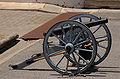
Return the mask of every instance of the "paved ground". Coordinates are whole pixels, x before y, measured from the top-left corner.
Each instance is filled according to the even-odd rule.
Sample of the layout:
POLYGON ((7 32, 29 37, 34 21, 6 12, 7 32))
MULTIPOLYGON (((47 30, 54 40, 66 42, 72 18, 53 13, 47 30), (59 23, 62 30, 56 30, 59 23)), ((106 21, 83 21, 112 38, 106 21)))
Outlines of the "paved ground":
MULTIPOLYGON (((30 57, 33 53, 34 54, 42 52, 42 41, 44 40, 40 40, 30 46, 25 49, 22 50, 11 58, 5 62, 4 61, 1 65, 0 63, 0 78, 3 79, 37 79, 55 79, 59 78, 64 79, 64 78, 75 79, 80 79, 78 78, 85 79, 119 79, 120 77, 120 62, 119 58, 120 56, 119 49, 120 45, 119 41, 120 37, 119 33, 120 27, 119 28, 120 22, 120 11, 115 11, 99 10, 98 12, 92 13, 98 16, 107 17, 109 20, 108 26, 111 31, 112 35, 113 42, 112 47, 112 48, 109 55, 106 60, 102 62, 102 63, 98 65, 98 71, 87 75, 86 77, 81 76, 73 77, 63 76, 63 77, 56 72, 51 69, 48 65, 45 60, 39 61, 27 67, 26 67, 22 70, 12 70, 7 66, 10 64, 14 64, 19 63, 30 57)), ((21 35, 24 34, 20 32, 22 29, 25 33, 26 31, 26 29, 25 29, 23 30, 20 26, 20 25, 16 25, 19 23, 24 23, 23 19, 27 21, 25 22, 27 26, 24 27, 27 28, 28 24, 29 26, 33 25, 28 23, 30 23, 37 24, 35 25, 36 27, 39 22, 40 21, 34 22, 35 20, 30 21, 32 22, 28 21, 33 18, 41 20, 40 17, 43 17, 41 16, 35 18, 35 15, 32 15, 32 13, 31 11, 29 16, 27 13, 23 14, 18 12, 16 15, 19 14, 17 15, 21 14, 25 16, 23 17, 27 16, 27 17, 22 19, 19 21, 18 21, 19 19, 17 17, 12 19, 10 20, 14 20, 12 25, 8 24, 12 27, 14 25, 18 26, 18 28, 16 30, 18 29, 18 33, 21 35), (16 21, 18 22, 14 24, 14 21, 16 21), (34 16, 31 19, 30 16, 34 16), (16 20, 15 20, 16 18, 18 19, 16 20), (20 28, 20 31, 19 30, 20 28)), ((0 33, 8 34, 12 32, 6 33, 1 31, 0 33)), ((33 14, 35 13, 39 14, 39 12, 33 12, 33 14)), ((5 22, 1 22, 0 24, 5 24, 5 22)), ((42 19, 46 21, 46 19, 44 18, 42 19)), ((3 27, 7 27, 9 25, 7 25, 3 27)), ((31 30, 34 28, 30 28, 31 30)), ((3 11, 0 12, 1 14, 3 11)), ((10 14, 13 15, 13 13, 10 14)), ((8 14, 4 15, 7 16, 7 15, 8 14)), ((4 28, 1 29, 4 30, 4 28)), ((29 30, 29 29, 27 30, 28 32, 29 30)), ((46 16, 48 15, 47 13, 46 16)), ((7 11, 6 12, 7 14, 7 11)))
MULTIPOLYGON (((49 13, 44 12, 32 11, 23 11, 15 10, 17 11, 11 10, 0 10, 0 35, 4 36, 8 36, 16 33, 21 36, 38 27, 46 22, 51 19, 57 16, 59 14, 52 14, 48 12, 49 13)), ((34 43, 36 41, 28 41, 28 42, 21 40, 20 42, 18 38, 17 44, 8 50, 5 49, 6 51, 2 54, 0 56, 0 63, 2 63, 4 61, 9 59, 11 55, 15 55, 17 51, 21 50, 34 43)), ((0 49, 0 53, 1 53, 5 50, 3 49, 1 51, 0 49)), ((8 47, 9 49, 9 46, 8 47)))
POLYGON ((48 21, 56 16, 57 14, 46 13, 42 12, 32 11, 12 11, 4 10, 0 10, 0 34, 8 35, 14 33, 16 33, 20 35, 21 36, 38 27, 48 21))

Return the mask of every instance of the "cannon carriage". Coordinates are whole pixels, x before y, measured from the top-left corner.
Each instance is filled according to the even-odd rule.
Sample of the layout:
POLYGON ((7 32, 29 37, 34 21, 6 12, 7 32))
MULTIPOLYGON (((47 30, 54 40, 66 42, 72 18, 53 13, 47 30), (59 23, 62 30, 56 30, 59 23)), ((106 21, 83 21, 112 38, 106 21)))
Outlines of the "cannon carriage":
POLYGON ((77 75, 75 74, 86 72, 90 67, 94 65, 98 65, 100 63, 108 56, 111 46, 111 35, 106 23, 108 23, 108 19, 102 19, 90 14, 81 14, 73 16, 67 20, 59 22, 53 25, 48 31, 44 33, 43 50, 43 54, 38 54, 29 59, 25 60, 26 61, 17 65, 10 65, 13 69, 22 68, 20 65, 24 63, 26 65, 22 66, 24 67, 37 61, 44 59, 46 59, 47 63, 49 64, 51 68, 61 74, 70 75, 77 75))

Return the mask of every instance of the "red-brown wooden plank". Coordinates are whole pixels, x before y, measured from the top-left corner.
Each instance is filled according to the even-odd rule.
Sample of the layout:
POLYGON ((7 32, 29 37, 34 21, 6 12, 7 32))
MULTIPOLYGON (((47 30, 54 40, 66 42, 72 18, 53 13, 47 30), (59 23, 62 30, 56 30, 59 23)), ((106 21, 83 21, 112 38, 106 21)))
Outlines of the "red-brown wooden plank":
POLYGON ((58 22, 69 19, 71 17, 78 14, 83 14, 88 12, 67 12, 69 13, 64 13, 59 15, 53 19, 49 21, 41 26, 28 33, 21 37, 21 38, 25 40, 36 39, 43 39, 44 38, 43 33, 48 31, 50 28, 51 27, 58 22))

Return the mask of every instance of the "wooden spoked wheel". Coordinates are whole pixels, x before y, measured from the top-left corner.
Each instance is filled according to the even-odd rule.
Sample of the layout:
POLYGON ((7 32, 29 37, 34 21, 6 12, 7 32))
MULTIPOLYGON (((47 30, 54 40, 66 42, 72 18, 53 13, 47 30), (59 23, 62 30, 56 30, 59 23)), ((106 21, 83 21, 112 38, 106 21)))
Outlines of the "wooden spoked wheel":
POLYGON ((46 34, 45 39, 44 37, 43 47, 44 55, 48 64, 49 64, 51 68, 61 74, 71 75, 75 75, 79 73, 85 72, 94 62, 96 55, 97 50, 97 46, 96 41, 92 33, 84 24, 74 21, 66 20, 68 21, 62 21, 58 23, 57 23, 50 28, 46 34), (90 59, 88 60, 83 57, 79 54, 79 51, 89 51, 91 55, 90 59), (76 66, 72 67, 69 67, 69 61, 75 62, 76 66), (86 48, 85 46, 90 45, 90 49, 86 48), (83 48, 82 48, 83 46, 85 47, 83 48))
MULTIPOLYGON (((111 47, 112 42, 111 44, 112 41, 110 32, 106 24, 102 24, 88 28, 92 31, 92 33, 96 39, 97 43, 97 49, 98 47, 97 53, 96 60, 95 58, 94 65, 96 65, 102 62, 108 55, 110 51, 111 47)), ((102 18, 99 18, 93 15, 89 14, 78 14, 80 15, 76 15, 70 18, 69 20, 72 20, 85 24, 83 23, 95 21, 97 20, 100 20, 102 18)))

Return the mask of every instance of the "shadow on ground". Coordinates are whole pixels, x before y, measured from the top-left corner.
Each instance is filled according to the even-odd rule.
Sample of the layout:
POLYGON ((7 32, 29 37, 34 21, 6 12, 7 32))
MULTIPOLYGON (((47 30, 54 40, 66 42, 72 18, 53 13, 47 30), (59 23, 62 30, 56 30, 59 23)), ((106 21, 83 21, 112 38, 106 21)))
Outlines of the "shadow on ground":
MULTIPOLYGON (((56 74, 49 74, 52 76, 57 76, 59 78, 63 78, 76 77, 82 77, 80 76, 85 77, 106 77, 106 74, 109 73, 120 73, 119 69, 120 67, 113 67, 99 66, 94 66, 90 68, 84 73, 80 74, 79 74, 75 76, 63 75, 60 74, 56 72, 56 74), (118 69, 118 71, 114 70, 117 69, 118 69), (98 70, 101 69, 103 70, 98 70), (110 70, 105 70, 108 69, 110 70), (112 69, 112 70, 111 71, 111 69, 112 69), (96 75, 96 73, 97 73, 97 74, 96 75)), ((34 72, 39 71, 55 71, 51 69, 14 69, 17 70, 23 70, 27 71, 25 70, 30 71, 36 71, 34 72)))
POLYGON ((15 40, 17 41, 12 42, 7 46, 2 48, 1 50, 0 48, 0 54, 1 54, 7 50, 11 48, 17 44, 17 43, 21 41, 19 40, 15 40))
POLYGON ((85 77, 106 77, 106 74, 109 73, 120 73, 119 69, 117 68, 120 68, 120 67, 113 67, 99 66, 95 66, 89 69, 88 70, 86 73, 79 74, 75 76, 66 76, 68 75, 64 76, 60 74, 50 74, 53 76, 57 76, 59 78, 63 78, 76 77, 82 77, 80 76, 85 77), (113 69, 118 69, 118 71, 117 71, 113 69), (110 70, 105 70, 105 69, 109 69, 110 70), (103 70, 98 70, 101 69, 103 70), (98 74, 93 74, 96 73, 98 74), (112 69, 112 70, 111 71, 111 69, 112 69))

